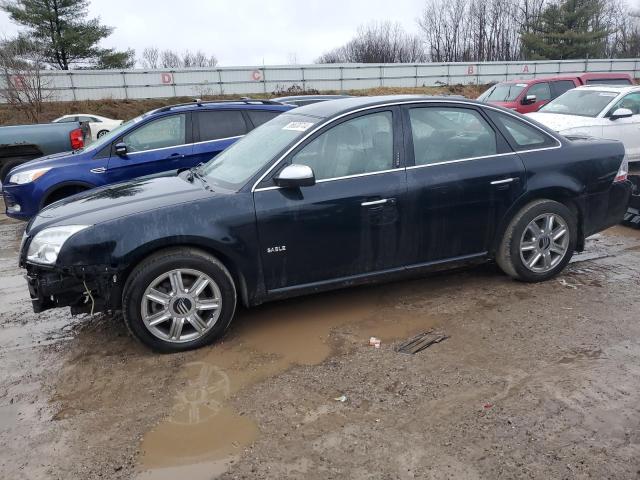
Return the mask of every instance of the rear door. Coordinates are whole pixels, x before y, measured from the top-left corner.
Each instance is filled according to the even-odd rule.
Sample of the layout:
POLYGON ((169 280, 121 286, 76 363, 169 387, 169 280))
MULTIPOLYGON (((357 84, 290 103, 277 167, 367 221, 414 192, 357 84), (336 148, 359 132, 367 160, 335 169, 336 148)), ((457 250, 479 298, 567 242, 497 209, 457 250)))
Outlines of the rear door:
POLYGON ((407 171, 409 216, 412 220, 412 240, 408 245, 412 264, 418 265, 454 259, 462 259, 485 254, 490 248, 497 226, 507 210, 522 193, 525 181, 524 167, 518 155, 514 153, 504 138, 478 108, 471 106, 453 106, 442 104, 422 104, 403 107, 408 157, 407 171))
POLYGON ((287 164, 301 164, 311 166, 318 182, 313 186, 296 189, 276 188, 268 179, 256 189, 254 195, 266 287, 270 291, 346 278, 399 267, 405 264, 406 202, 406 175, 401 163, 401 126, 398 107, 388 107, 350 116, 323 129, 301 145, 277 168, 275 174, 287 164))
POLYGON ((124 134, 112 144, 112 150, 106 173, 108 183, 166 171, 178 169, 193 163, 192 156, 193 147, 191 137, 191 113, 174 113, 151 120, 140 125, 124 134), (116 155, 113 147, 119 142, 127 144, 127 155, 120 156, 116 155))
POLYGON ((193 159, 188 166, 192 166, 209 161, 215 156, 247 133, 250 128, 244 115, 241 110, 209 110, 209 111, 194 112, 194 130, 195 138, 193 159))

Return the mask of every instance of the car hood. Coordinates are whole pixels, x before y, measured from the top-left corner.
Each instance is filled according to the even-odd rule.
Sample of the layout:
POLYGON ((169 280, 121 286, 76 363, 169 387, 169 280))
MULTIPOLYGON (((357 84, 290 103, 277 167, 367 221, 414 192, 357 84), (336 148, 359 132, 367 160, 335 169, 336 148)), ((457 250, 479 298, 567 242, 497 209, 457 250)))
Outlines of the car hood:
POLYGON ((593 126, 597 125, 597 119, 590 117, 539 112, 525 114, 529 117, 555 131, 560 132, 575 128, 593 126))
POLYGON ((29 235, 49 226, 78 224, 83 225, 93 225, 125 216, 196 200, 214 195, 212 191, 206 190, 201 180, 195 178, 193 183, 188 181, 182 176, 173 174, 164 176, 144 177, 130 181, 114 184, 80 193, 54 203, 44 209, 32 219, 26 231, 29 235))
POLYGON ((75 153, 70 151, 53 154, 41 157, 24 163, 12 169, 12 173, 17 173, 42 168, 51 168, 64 166, 78 163, 87 159, 88 154, 81 152, 75 153))

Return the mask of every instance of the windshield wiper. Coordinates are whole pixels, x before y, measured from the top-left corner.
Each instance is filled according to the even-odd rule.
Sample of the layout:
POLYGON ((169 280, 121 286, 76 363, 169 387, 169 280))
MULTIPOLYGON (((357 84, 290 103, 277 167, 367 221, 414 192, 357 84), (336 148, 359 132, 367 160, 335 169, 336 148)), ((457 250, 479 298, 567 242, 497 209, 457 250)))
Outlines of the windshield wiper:
POLYGON ((206 178, 200 171, 200 168, 205 164, 201 163, 196 166, 191 168, 190 168, 186 178, 191 183, 193 183, 194 179, 197 178, 201 180, 205 186, 206 190, 212 190, 206 178))

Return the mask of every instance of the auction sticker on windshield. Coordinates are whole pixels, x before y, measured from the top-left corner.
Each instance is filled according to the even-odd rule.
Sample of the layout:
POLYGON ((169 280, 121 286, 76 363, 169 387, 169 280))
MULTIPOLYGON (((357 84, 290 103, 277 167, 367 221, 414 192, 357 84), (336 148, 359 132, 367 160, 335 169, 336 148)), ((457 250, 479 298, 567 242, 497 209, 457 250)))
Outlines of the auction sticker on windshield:
POLYGON ((287 130, 304 132, 305 131, 310 128, 313 124, 314 123, 306 122, 291 122, 282 128, 284 129, 282 130, 287 130))

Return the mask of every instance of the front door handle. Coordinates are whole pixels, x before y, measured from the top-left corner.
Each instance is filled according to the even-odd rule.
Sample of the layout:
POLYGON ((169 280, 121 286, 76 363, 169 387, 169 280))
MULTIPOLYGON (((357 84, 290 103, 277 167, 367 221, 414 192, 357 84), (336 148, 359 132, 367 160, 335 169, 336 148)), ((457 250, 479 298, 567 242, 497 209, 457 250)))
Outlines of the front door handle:
POLYGON ((517 180, 517 178, 513 177, 512 178, 508 178, 504 179, 491 181, 491 185, 499 185, 511 183, 517 180))
POLYGON ((166 158, 173 159, 180 159, 185 157, 185 155, 183 154, 177 153, 173 153, 168 157, 166 158))
POLYGON ((364 202, 361 203, 361 206, 365 207, 370 206, 380 205, 385 204, 390 200, 388 199, 379 199, 381 200, 377 200, 364 202))

